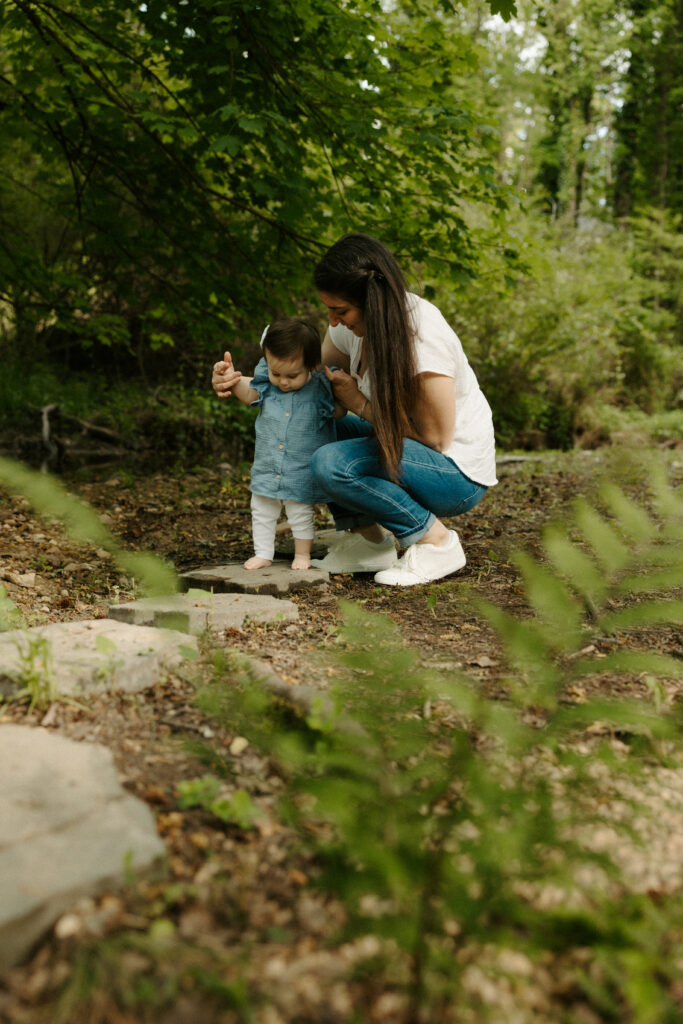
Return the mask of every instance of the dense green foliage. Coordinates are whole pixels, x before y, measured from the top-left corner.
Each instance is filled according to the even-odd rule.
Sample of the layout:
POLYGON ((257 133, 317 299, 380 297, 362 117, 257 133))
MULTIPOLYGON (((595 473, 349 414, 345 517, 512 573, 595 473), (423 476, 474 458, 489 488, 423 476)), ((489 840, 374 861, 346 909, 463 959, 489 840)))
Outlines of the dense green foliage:
POLYGON ((630 44, 631 56, 625 82, 624 101, 617 118, 616 127, 617 150, 615 155, 614 204, 618 215, 628 215, 648 204, 683 213, 683 122, 680 115, 680 105, 683 86, 683 63, 681 59, 683 44, 683 7, 678 0, 662 0, 653 4, 635 0, 624 5, 631 22, 630 44))
POLYGON ((683 241, 679 219, 654 210, 634 219, 629 232, 604 225, 569 234, 557 223, 531 222, 521 214, 512 223, 517 245, 530 271, 508 287, 493 291, 490 277, 496 274, 495 257, 490 275, 484 272, 460 295, 451 297, 443 306, 462 338, 470 339, 468 354, 495 412, 496 433, 501 444, 571 448, 575 443, 590 447, 613 440, 664 442, 683 439, 683 361, 680 354, 683 335, 683 241))
POLYGON ((475 59, 466 36, 449 41, 453 67, 441 61, 441 9, 400 8, 389 18, 376 0, 340 5, 332 0, 313 0, 304 4, 167 3, 63 4, 12 1, 4 6, 5 71, 0 86, 4 159, 2 215, 6 244, 0 267, 16 347, 61 338, 61 346, 127 342, 168 360, 165 348, 177 341, 176 352, 184 359, 289 305, 308 290, 313 258, 345 228, 366 226, 415 258, 445 259, 457 272, 466 273, 475 258, 458 202, 503 203, 501 185, 495 181, 477 112, 444 91, 453 74, 466 74, 475 59))
POLYGON ((18 366, 19 385, 0 396, 7 425, 20 418, 22 404, 48 402, 42 371, 53 368, 60 383, 82 370, 99 381, 90 405, 107 405, 109 379, 138 377, 151 392, 161 381, 205 388, 207 366, 227 346, 250 359, 263 323, 280 313, 321 314, 311 283, 312 266, 321 249, 347 230, 366 230, 383 238, 402 259, 411 285, 436 301, 454 323, 491 399, 499 436, 505 444, 599 443, 623 432, 630 415, 641 435, 663 441, 680 436, 681 256, 681 8, 678 0, 518 0, 383 4, 378 0, 264 0, 255 7, 234 2, 64 3, 53 0, 8 0, 0 9, 3 56, 0 77, 0 350, 5 366, 18 366))

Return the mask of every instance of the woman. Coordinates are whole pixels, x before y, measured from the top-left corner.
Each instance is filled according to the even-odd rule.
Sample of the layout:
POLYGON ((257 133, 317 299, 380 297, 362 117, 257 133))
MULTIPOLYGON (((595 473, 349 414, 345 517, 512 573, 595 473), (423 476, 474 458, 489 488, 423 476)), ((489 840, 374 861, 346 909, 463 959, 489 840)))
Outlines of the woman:
POLYGON ((347 234, 331 247, 317 265, 314 278, 322 301, 327 308, 330 324, 323 343, 322 358, 337 401, 355 415, 336 422, 337 441, 317 449, 312 460, 313 477, 328 496, 337 527, 352 533, 332 548, 325 559, 313 563, 332 572, 376 571, 375 582, 391 585, 412 585, 439 579, 463 567, 466 559, 456 532, 447 528, 438 517, 459 515, 475 506, 496 481, 494 436, 491 411, 456 335, 434 305, 408 292, 394 256, 380 241, 363 234, 347 234), (397 561, 393 542, 381 529, 389 530, 406 553, 397 561))
MULTIPOLYGON (((458 515, 474 507, 496 481, 494 437, 491 412, 457 337, 436 307, 408 291, 394 256, 380 241, 363 234, 347 234, 331 247, 315 268, 315 283, 331 321, 322 346, 322 361, 337 402, 354 415, 336 420, 336 441, 317 449, 311 460, 313 478, 328 498, 338 529, 351 532, 315 564, 333 573, 374 571, 377 583, 402 586, 424 583, 447 576, 463 567, 466 559, 456 531, 448 529, 437 517, 458 515), (385 531, 392 533, 405 554, 397 560, 394 541, 385 531)), ((212 383, 217 395, 228 393, 233 380, 216 363, 212 383)))

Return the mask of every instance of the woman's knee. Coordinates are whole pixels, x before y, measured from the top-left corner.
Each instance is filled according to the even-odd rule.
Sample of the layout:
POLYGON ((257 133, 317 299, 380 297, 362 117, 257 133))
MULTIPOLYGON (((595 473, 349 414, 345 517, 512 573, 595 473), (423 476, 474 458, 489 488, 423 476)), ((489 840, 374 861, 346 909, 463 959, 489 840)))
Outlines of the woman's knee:
POLYGON ((456 508, 452 510, 449 514, 455 516, 463 514, 476 506, 480 502, 487 492, 488 488, 484 485, 474 484, 470 493, 462 498, 456 508))

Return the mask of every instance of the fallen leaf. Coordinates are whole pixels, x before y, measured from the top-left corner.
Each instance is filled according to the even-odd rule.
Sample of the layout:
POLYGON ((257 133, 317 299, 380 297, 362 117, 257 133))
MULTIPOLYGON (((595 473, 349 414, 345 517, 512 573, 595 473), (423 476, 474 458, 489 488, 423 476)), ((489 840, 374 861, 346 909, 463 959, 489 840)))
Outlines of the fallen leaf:
POLYGON ((163 805, 168 805, 170 801, 166 793, 162 787, 157 785, 150 785, 145 790, 143 794, 143 799, 148 802, 163 805))

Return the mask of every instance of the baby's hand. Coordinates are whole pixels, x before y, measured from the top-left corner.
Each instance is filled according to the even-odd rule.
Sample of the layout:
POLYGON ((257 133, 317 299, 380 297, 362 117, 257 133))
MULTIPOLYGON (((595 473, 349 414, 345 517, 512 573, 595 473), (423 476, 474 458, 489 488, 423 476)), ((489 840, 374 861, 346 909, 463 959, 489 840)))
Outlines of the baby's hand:
POLYGON ((324 369, 326 375, 332 386, 335 400, 339 403, 346 409, 350 410, 358 402, 359 390, 356 380, 349 374, 343 370, 336 367, 332 368, 325 366, 324 369))
POLYGON ((212 387, 218 397, 223 398, 227 397, 231 394, 231 390, 238 384, 242 377, 241 372, 235 370, 230 353, 226 351, 224 354, 224 359, 214 364, 212 378, 212 387))

